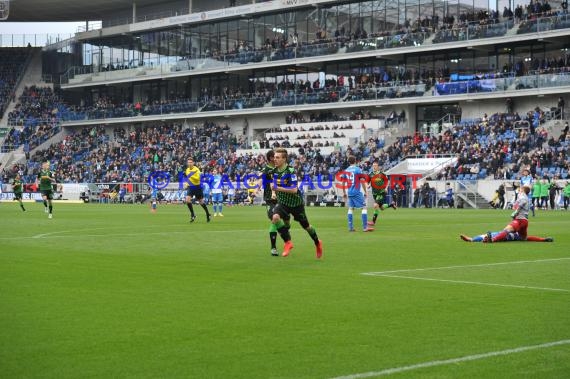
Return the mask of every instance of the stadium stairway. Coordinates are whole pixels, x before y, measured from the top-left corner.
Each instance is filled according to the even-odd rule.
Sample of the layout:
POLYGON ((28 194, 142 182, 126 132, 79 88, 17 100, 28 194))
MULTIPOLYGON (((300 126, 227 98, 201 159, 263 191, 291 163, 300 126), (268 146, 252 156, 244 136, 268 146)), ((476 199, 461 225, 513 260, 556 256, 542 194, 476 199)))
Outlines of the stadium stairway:
MULTIPOLYGON (((0 162, 2 166, 7 168, 11 167, 16 164, 22 164, 26 163, 26 156, 23 149, 22 145, 15 150, 5 155, 0 162)), ((33 156, 36 151, 48 149, 52 144, 60 142, 65 138, 65 134, 62 130, 43 143, 38 146, 30 151, 30 156, 33 156)))
MULTIPOLYGON (((31 57, 27 62, 27 64, 21 79, 15 90, 16 100, 23 94, 25 88, 35 85, 39 87, 46 87, 50 86, 53 90, 53 84, 47 84, 42 79, 42 52, 41 47, 33 50, 31 57)), ((10 102, 0 122, 0 127, 8 127, 8 115, 15 109, 18 102, 10 102)))
POLYGON ((560 119, 554 119, 548 121, 541 125, 548 133, 549 137, 553 136, 556 140, 562 133, 563 128, 564 130, 565 124, 565 123, 570 121, 567 118, 566 120, 560 119))
MULTIPOLYGON (((38 64, 37 63, 39 59, 39 69, 40 71, 39 80, 41 80, 41 72, 42 68, 41 63, 41 48, 37 49, 34 49, 30 55, 29 55, 24 64, 25 67, 23 72, 16 83, 16 88, 14 88, 15 98, 18 99, 21 95, 23 91, 30 67, 34 64, 38 64)), ((8 105, 0 121, 0 127, 8 127, 8 114, 14 110, 17 102, 13 101, 8 103, 8 105)))
POLYGON ((465 205, 475 209, 490 209, 489 200, 480 195, 477 190, 476 182, 457 180, 457 186, 456 197, 462 199, 465 205))
POLYGON ((506 32, 505 36, 513 36, 517 35, 518 29, 519 31, 519 25, 521 24, 515 24, 513 27, 506 32))
POLYGON ((23 151, 23 147, 19 147, 19 148, 13 151, 3 154, 0 160, 0 163, 1 167, 6 168, 11 168, 14 164, 21 163, 25 162, 25 154, 23 151))
POLYGON ((59 132, 55 134, 50 138, 30 151, 30 156, 33 156, 37 151, 44 150, 48 149, 52 144, 55 144, 61 142, 65 137, 67 133, 65 133, 63 127, 59 132))
POLYGON ((11 152, 5 153, 0 153, 0 167, 4 168, 8 168, 7 163, 12 160, 13 152, 12 150, 11 152))
POLYGON ((25 87, 35 85, 44 87, 49 86, 42 79, 42 52, 41 47, 33 50, 32 56, 24 73, 22 80, 20 84, 16 90, 16 94, 17 98, 22 94, 25 87))
POLYGON ((437 33, 431 33, 431 34, 428 38, 423 41, 422 46, 433 45, 433 40, 434 40, 437 33))

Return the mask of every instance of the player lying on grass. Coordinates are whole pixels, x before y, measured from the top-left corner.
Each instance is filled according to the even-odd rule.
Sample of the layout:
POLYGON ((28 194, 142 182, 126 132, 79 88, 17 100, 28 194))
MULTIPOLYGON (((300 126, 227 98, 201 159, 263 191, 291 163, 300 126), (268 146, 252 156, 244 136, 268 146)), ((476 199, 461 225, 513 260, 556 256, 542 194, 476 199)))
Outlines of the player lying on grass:
POLYGON ((481 241, 479 241, 479 236, 471 238, 461 234, 460 238, 465 241, 472 242, 484 242, 488 243, 506 241, 516 241, 553 242, 553 238, 549 237, 545 238, 527 235, 528 224, 529 202, 528 194, 530 193, 530 187, 525 185, 520 187, 519 191, 519 195, 513 206, 514 211, 511 215, 513 219, 502 231, 493 233, 494 232, 487 232, 481 241))
MULTIPOLYGON (((490 232, 472 237, 463 234, 459 236, 463 241, 470 242, 486 242, 487 239, 489 239, 488 234, 490 233, 492 239, 502 232, 498 231, 490 232)), ((553 237, 547 237, 527 236, 526 241, 533 242, 553 242, 553 237)), ((515 232, 516 233, 508 233, 507 238, 503 241, 507 242, 512 241, 522 241, 519 234, 515 232)))

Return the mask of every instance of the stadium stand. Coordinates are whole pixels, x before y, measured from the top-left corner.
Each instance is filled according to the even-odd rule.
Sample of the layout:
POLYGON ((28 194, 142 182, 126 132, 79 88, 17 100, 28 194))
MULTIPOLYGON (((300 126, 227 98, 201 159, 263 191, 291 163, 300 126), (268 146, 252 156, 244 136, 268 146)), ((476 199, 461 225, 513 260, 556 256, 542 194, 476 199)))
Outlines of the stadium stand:
MULTIPOLYGON (((218 18, 215 9, 204 9, 199 24, 188 17, 172 25, 170 16, 156 16, 157 29, 140 21, 131 23, 132 33, 118 33, 113 15, 107 15, 101 26, 107 35, 101 40, 94 31, 81 32, 69 40, 44 47, 44 75, 57 78, 54 90, 42 83, 28 86, 19 97, 17 106, 4 118, 13 129, 3 132, 2 152, 11 152, 0 158, 9 174, 20 171, 32 181, 41 161, 50 158, 63 182, 144 182, 150 171, 160 169, 176 175, 187 156, 193 155, 206 170, 217 166, 233 177, 260 168, 266 148, 281 146, 293 153, 291 163, 302 173, 332 173, 346 165, 346 154, 355 154, 366 167, 377 158, 387 170, 409 157, 457 156, 455 163, 429 175, 435 179, 473 181, 489 178, 515 179, 521 167, 530 166, 534 174, 567 177, 568 134, 555 139, 553 122, 565 119, 557 98, 565 97, 570 87, 569 33, 568 14, 559 2, 519 4, 514 11, 467 5, 440 11, 418 6, 400 18, 375 6, 373 1, 326 2, 319 17, 310 5, 288 8, 282 3, 250 4, 239 9, 254 15, 252 19, 240 15, 218 18), (275 25, 272 17, 285 12, 292 21, 299 17, 312 22, 275 25), (222 33, 221 38, 194 38, 212 33, 212 29, 222 33), (333 127, 348 121, 359 121, 349 128, 333 127), (360 126, 374 119, 379 128, 360 126), (239 19, 239 31, 226 27, 239 19), (255 17, 270 18, 256 25, 255 17), (369 7, 371 14, 353 10, 369 7), (242 33, 246 24, 254 33, 242 33), (77 55, 70 60, 69 51, 77 55)), ((8 72, 10 65, 2 60, 2 72, 8 72)), ((142 5, 139 11, 153 13, 142 5)))

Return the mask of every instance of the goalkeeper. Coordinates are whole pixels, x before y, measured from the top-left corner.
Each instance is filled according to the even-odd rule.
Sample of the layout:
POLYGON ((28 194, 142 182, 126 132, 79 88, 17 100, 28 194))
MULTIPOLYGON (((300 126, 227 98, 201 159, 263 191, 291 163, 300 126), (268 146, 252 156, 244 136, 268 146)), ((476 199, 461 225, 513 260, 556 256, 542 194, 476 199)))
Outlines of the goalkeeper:
POLYGON ((387 179, 386 175, 379 169, 379 164, 375 161, 372 166, 372 170, 370 174, 370 185, 372 189, 372 193, 374 201, 374 213, 372 221, 368 221, 368 225, 375 225, 377 219, 380 212, 381 211, 388 207, 392 207, 393 209, 397 209, 395 201, 393 201, 389 204, 385 203, 387 183, 386 181, 387 179))

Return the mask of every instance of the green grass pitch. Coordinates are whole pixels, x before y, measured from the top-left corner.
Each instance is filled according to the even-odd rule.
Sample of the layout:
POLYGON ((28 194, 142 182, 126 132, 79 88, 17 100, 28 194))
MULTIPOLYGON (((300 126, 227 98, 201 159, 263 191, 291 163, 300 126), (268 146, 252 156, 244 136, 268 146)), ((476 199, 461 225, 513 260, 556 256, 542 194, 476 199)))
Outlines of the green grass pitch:
MULTIPOLYGON (((466 243, 457 238, 460 233, 473 235, 500 229, 509 221, 509 212, 485 210, 401 209, 383 211, 374 233, 347 233, 345 208, 307 208, 307 213, 324 244, 323 260, 315 259, 314 244, 297 223, 291 228, 295 247, 288 258, 269 256, 268 223, 263 207, 224 207, 224 216, 206 224, 203 210, 196 206, 197 221, 190 225, 187 208, 177 205, 161 205, 155 215, 141 205, 55 204, 53 220, 48 220, 41 204, 27 204, 28 212, 22 213, 16 203, 1 203, 0 212, 0 378, 357 378, 386 376, 400 378, 569 378, 570 370, 570 213, 541 211, 530 221, 529 234, 555 237, 555 243, 512 242, 492 244, 466 243)), ((359 213, 355 225, 360 228, 359 213)))

